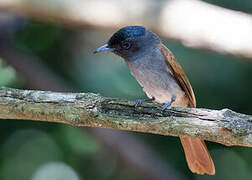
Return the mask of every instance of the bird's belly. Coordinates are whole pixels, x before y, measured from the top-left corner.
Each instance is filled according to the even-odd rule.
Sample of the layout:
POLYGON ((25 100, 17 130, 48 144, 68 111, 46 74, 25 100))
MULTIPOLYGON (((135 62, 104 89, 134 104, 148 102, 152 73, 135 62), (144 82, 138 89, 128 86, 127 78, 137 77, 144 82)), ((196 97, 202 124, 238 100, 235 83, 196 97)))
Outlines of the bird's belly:
POLYGON ((168 71, 157 69, 151 69, 141 68, 142 67, 138 68, 131 69, 131 72, 136 79, 143 88, 144 91, 149 98, 154 98, 156 102, 161 103, 166 103, 170 102, 173 95, 176 99, 173 105, 178 106, 182 105, 181 102, 185 95, 184 91, 182 91, 180 87, 174 79, 172 75, 168 71))
POLYGON ((171 101, 172 97, 175 97, 176 99, 174 103, 173 102, 173 106, 181 106, 182 99, 184 99, 185 95, 185 94, 181 89, 180 91, 180 87, 177 87, 175 83, 174 85, 173 82, 170 82, 169 86, 163 87, 158 85, 161 85, 157 83, 156 83, 155 87, 152 87, 148 85, 145 84, 147 83, 141 83, 139 84, 143 85, 143 89, 146 94, 149 98, 154 98, 156 102, 161 103, 167 103, 171 101), (172 87, 173 86, 175 87, 172 87))
POLYGON ((145 88, 143 88, 144 91, 149 98, 154 98, 155 101, 159 103, 168 103, 170 100, 171 102, 172 94, 170 93, 166 90, 160 89, 162 90, 158 89, 160 90, 145 88))

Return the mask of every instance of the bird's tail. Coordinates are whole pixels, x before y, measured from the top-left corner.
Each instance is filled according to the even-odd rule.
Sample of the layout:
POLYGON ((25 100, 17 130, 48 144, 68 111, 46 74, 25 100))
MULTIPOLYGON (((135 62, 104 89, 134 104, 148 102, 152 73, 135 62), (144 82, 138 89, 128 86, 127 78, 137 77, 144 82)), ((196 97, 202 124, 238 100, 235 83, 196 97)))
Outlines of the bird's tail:
POLYGON ((180 137, 180 138, 184 151, 186 157, 187 163, 191 171, 198 174, 207 174, 214 175, 215 173, 215 167, 211 157, 205 144, 204 141, 198 138, 186 137, 180 137))

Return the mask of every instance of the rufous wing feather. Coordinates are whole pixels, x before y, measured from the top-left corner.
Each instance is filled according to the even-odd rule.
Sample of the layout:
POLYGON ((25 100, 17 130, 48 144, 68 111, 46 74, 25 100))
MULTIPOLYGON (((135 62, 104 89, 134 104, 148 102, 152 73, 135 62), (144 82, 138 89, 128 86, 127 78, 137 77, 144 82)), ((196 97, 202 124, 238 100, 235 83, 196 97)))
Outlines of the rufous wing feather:
POLYGON ((181 88, 185 93, 189 101, 188 107, 196 107, 196 101, 194 93, 192 88, 187 77, 184 72, 182 68, 178 62, 175 57, 169 49, 162 44, 160 44, 160 48, 161 52, 165 58, 165 62, 167 66, 167 68, 171 70, 174 77, 181 88))
MULTIPOLYGON (((205 144, 204 141, 198 138, 186 137, 180 137, 181 142, 184 150, 188 166, 192 172, 200 174, 204 174, 206 173, 212 175, 216 174, 215 173, 215 169, 214 164, 205 144)), ((196 101, 194 93, 192 88, 182 68, 179 64, 172 52, 162 44, 161 43, 159 49, 160 47, 161 52, 165 58, 165 62, 167 66, 168 70, 170 70, 179 85, 184 92, 189 101, 188 105, 185 107, 196 107, 196 101)))

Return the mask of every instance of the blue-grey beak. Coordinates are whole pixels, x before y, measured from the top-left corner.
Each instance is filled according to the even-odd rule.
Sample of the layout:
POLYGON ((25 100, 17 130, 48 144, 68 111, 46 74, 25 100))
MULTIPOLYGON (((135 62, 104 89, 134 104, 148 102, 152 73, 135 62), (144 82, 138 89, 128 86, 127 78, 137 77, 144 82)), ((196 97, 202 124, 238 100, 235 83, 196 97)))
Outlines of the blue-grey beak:
POLYGON ((114 48, 110 48, 109 49, 108 44, 104 44, 104 45, 100 47, 97 49, 95 49, 97 50, 93 52, 95 53, 106 52, 110 52, 114 50, 114 48))

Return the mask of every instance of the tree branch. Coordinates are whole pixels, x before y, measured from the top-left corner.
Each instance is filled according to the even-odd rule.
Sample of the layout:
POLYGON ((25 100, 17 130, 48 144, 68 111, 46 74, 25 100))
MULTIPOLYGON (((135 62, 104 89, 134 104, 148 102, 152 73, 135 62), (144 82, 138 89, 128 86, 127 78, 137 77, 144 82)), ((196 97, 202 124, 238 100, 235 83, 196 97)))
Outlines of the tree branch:
POLYGON ((148 103, 136 108, 134 106, 134 102, 103 97, 99 95, 90 93, 61 93, 45 91, 21 90, 6 88, 0 88, 0 119, 15 119, 32 120, 54 122, 69 124, 75 126, 84 126, 116 129, 143 132, 163 135, 180 136, 187 136, 198 137, 207 140, 220 143, 229 146, 234 145, 252 147, 252 116, 234 112, 228 109, 216 110, 189 108, 172 108, 162 112, 160 104, 148 103))
POLYGON ((248 14, 215 6, 198 0, 172 0, 166 1, 144 0, 134 0, 134 2, 130 2, 123 0, 106 0, 108 1, 97 0, 87 1, 89 0, 61 1, 48 0, 46 1, 35 1, 19 0, 0 0, 0 9, 10 11, 25 16, 48 22, 54 22, 68 25, 81 27, 86 26, 100 28, 118 28, 123 26, 135 24, 142 24, 162 35, 169 38, 179 40, 184 44, 191 47, 208 49, 219 53, 248 58, 252 58, 252 38, 251 34, 252 24, 252 16, 248 14))

